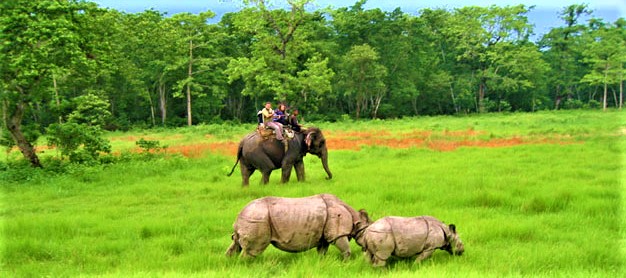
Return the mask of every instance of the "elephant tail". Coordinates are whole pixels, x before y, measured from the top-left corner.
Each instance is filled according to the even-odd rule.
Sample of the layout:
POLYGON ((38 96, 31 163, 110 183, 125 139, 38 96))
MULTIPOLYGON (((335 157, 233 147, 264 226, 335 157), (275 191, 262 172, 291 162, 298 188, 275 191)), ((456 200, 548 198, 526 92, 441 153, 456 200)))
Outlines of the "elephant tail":
POLYGON ((230 173, 227 174, 228 177, 230 177, 234 171, 242 155, 242 151, 243 147, 241 143, 238 148, 237 157, 236 163, 235 163, 230 172, 230 173))

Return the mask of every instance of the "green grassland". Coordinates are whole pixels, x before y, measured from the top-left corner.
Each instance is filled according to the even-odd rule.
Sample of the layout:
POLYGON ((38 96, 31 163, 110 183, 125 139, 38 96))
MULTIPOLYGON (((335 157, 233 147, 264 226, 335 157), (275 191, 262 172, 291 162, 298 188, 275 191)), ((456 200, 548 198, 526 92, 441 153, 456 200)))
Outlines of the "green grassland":
MULTIPOLYGON (((502 147, 463 147, 450 151, 440 151, 418 146, 400 149, 379 146, 364 146, 359 150, 330 150, 329 163, 335 178, 327 181, 319 159, 310 155, 305 158, 307 181, 279 184, 280 172, 274 171, 269 185, 260 185, 260 174, 254 173, 249 188, 242 188, 240 175, 225 176, 236 159, 232 156, 208 152, 198 158, 189 158, 171 153, 143 158, 139 156, 100 166, 67 168, 61 175, 38 170, 3 170, 0 216, 2 223, 2 256, 0 276, 5 277, 286 277, 498 277, 624 277, 626 252, 624 152, 626 148, 626 113, 611 111, 560 111, 529 114, 495 114, 460 117, 422 117, 398 120, 330 123, 315 123, 330 134, 346 131, 386 132, 399 138, 411 131, 431 131, 430 140, 442 139, 447 131, 477 131, 474 140, 506 138, 542 139, 526 144, 502 147), (313 250, 296 254, 282 252, 271 246, 256 259, 226 258, 224 253, 231 241, 232 224, 239 210, 253 199, 269 195, 291 197, 309 196, 318 193, 333 193, 357 209, 365 208, 374 220, 389 215, 407 216, 430 215, 456 225, 466 250, 464 256, 454 257, 440 250, 421 264, 399 259, 384 269, 373 269, 363 258, 360 248, 352 241, 352 260, 343 263, 339 251, 332 246, 323 258, 313 250)), ((234 141, 252 129, 254 125, 207 125, 183 129, 107 133, 115 151, 123 153, 134 148, 135 137, 157 140, 168 146, 211 142, 234 141)), ((14 159, 15 151, 2 160, 14 159)))

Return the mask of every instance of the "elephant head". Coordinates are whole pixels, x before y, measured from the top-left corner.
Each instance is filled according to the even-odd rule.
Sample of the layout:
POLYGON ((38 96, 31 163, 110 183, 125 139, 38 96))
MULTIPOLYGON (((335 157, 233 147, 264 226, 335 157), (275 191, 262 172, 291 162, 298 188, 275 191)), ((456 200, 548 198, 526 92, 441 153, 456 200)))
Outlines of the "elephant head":
POLYGON ((322 164, 327 175, 327 179, 332 179, 332 174, 328 166, 328 152, 326 144, 326 140, 323 135, 319 128, 308 128, 304 133, 306 134, 305 141, 309 153, 318 156, 322 160, 322 164))

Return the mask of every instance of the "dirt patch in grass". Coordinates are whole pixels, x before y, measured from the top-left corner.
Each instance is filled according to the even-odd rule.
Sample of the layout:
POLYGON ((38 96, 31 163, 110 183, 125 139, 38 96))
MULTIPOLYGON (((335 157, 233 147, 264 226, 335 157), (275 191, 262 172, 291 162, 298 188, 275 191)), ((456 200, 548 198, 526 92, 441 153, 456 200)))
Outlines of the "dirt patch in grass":
POLYGON ((217 142, 213 143, 201 143, 197 144, 185 145, 171 146, 167 148, 166 153, 179 153, 186 157, 195 158, 202 157, 206 152, 222 154, 223 155, 236 155, 237 151, 238 143, 236 142, 217 142))
MULTIPOLYGON (((426 131, 416 130, 408 132, 393 134, 387 131, 380 131, 372 130, 362 131, 334 132, 330 131, 324 132, 329 150, 349 150, 358 151, 364 146, 381 146, 398 149, 415 148, 426 148, 438 151, 453 151, 462 147, 475 147, 488 148, 507 147, 532 144, 554 144, 559 145, 581 143, 570 136, 543 137, 539 136, 516 136, 508 138, 491 138, 487 132, 468 129, 459 131, 426 131)), ((174 154, 180 154, 186 157, 198 158, 208 153, 236 156, 239 141, 222 141, 190 144, 186 145, 171 145, 164 150, 165 153, 174 154)), ((166 138, 155 138, 143 136, 128 136, 112 138, 111 141, 136 141, 142 138, 146 140, 155 140, 180 139, 183 135, 173 135, 166 138)), ((55 148, 46 146, 37 146, 37 152, 44 152, 55 148)), ((141 149, 137 147, 131 151, 141 152, 141 149)), ((205 139, 212 139, 212 135, 205 135, 205 139)))
POLYGON ((135 142, 143 138, 144 140, 151 141, 163 141, 174 140, 178 140, 183 138, 183 135, 172 135, 170 136, 159 137, 151 136, 125 136, 115 137, 111 138, 111 141, 122 141, 135 142))
MULTIPOLYGON (((561 136, 556 138, 521 137, 501 138, 489 138, 486 132, 470 130, 456 131, 420 131, 416 130, 404 133, 392 134, 386 131, 330 132, 325 132, 328 148, 332 150, 349 150, 358 151, 364 146, 381 146, 398 149, 415 148, 426 148, 438 151, 453 151, 461 147, 474 147, 491 148, 533 144, 565 144, 582 143, 570 137, 561 136)), ((170 154, 180 154, 186 157, 198 158, 210 153, 235 156, 237 152, 238 142, 230 141, 212 142, 170 146, 163 151, 170 154)), ((143 137, 135 136, 113 137, 111 141, 135 141, 143 137)), ((37 146, 38 153, 53 149, 46 146, 37 146)), ((147 140, 164 140, 164 138, 143 138, 147 140)), ((179 138, 180 135, 168 136, 169 139, 179 138)), ((141 152, 138 147, 132 151, 141 152)), ((204 137, 210 139, 211 134, 204 137)))
MULTIPOLYGON (((477 147, 488 148, 507 147, 532 144, 568 144, 579 143, 570 138, 553 139, 515 136, 510 138, 490 138, 485 131, 463 130, 461 131, 443 131, 439 132, 429 131, 414 131, 396 134, 392 134, 386 131, 332 132, 325 132, 328 148, 332 150, 351 150, 358 151, 364 146, 382 146, 399 149, 410 148, 426 148, 438 151, 453 151, 461 147, 477 147)), ((168 147, 167 153, 180 153, 187 157, 200 157, 206 152, 216 153, 235 156, 237 151, 238 142, 216 142, 168 147)))
POLYGON ((345 150, 360 150, 362 146, 384 146, 392 148, 427 148, 439 151, 453 151, 461 147, 482 147, 487 148, 506 147, 529 144, 566 144, 577 143, 572 140, 565 138, 557 139, 535 138, 526 138, 517 136, 509 138, 489 138, 486 132, 469 129, 458 131, 443 131, 439 132, 429 131, 414 131, 392 135, 385 131, 377 132, 364 132, 328 133, 327 138, 327 142, 329 149, 345 150))

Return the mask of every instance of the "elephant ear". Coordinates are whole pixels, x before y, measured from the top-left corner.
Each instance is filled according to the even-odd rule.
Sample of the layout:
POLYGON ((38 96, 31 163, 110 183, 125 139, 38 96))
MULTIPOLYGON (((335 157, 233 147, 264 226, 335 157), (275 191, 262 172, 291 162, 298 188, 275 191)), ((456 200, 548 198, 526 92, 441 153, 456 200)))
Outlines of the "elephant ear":
POLYGON ((308 133, 307 134, 305 139, 305 143, 307 147, 307 149, 310 149, 311 145, 311 140, 312 140, 311 138, 313 134, 314 136, 315 132, 310 132, 308 133))

